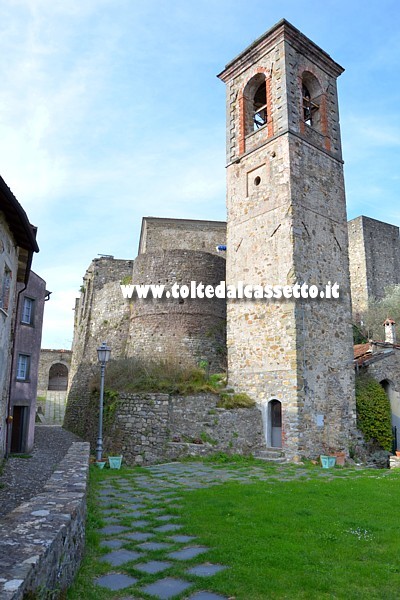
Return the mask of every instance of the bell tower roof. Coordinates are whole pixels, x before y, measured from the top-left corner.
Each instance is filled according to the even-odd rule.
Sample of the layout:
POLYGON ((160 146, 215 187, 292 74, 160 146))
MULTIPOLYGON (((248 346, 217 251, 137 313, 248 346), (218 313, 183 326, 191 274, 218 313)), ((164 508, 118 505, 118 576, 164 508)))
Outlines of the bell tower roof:
POLYGON ((236 76, 257 60, 264 54, 273 48, 280 39, 285 39, 299 52, 306 55, 313 60, 330 75, 336 77, 343 73, 344 69, 330 57, 330 55, 323 50, 289 22, 283 18, 251 44, 237 56, 227 64, 225 68, 217 77, 226 83, 233 77, 236 76))

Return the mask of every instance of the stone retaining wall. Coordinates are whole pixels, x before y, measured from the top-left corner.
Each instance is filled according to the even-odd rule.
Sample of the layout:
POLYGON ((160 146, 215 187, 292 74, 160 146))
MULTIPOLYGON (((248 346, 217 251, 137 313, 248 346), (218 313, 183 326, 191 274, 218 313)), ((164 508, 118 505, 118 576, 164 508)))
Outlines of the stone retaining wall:
POLYGON ((72 583, 83 554, 85 539, 86 495, 89 459, 89 443, 73 443, 65 457, 58 466, 42 492, 7 515, 0 525, 0 599, 5 600, 22 600, 29 597, 39 600, 52 600, 58 598, 65 589, 72 583))
MULTIPOLYGON (((231 454, 252 454, 265 447, 265 442, 261 412, 258 407, 230 409, 217 408, 218 396, 206 393, 187 396, 180 396, 157 393, 145 394, 121 394, 116 404, 113 426, 104 436, 105 451, 123 455, 126 464, 150 464, 158 461, 178 459, 187 456, 202 456, 219 452, 231 454)), ((90 438, 93 445, 95 442, 95 431, 93 427, 90 438)))

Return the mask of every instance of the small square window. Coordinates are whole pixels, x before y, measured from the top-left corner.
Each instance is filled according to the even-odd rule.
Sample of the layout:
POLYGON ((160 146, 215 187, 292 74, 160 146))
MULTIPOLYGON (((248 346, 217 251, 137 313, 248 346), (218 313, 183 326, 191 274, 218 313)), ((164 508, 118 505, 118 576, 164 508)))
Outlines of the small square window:
POLYGON ((21 322, 25 324, 32 325, 33 325, 34 321, 34 301, 32 298, 24 297, 23 305, 22 309, 21 322))
POLYGON ((26 381, 29 379, 30 369, 30 355, 20 354, 18 356, 17 368, 17 372, 16 379, 20 381, 26 381))

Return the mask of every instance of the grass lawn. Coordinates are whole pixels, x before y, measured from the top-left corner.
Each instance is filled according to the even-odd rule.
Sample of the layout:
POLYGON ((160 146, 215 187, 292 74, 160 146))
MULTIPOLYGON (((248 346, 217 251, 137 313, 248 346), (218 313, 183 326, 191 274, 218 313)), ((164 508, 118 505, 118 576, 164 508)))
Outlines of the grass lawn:
POLYGON ((327 481, 321 480, 267 483, 260 482, 249 485, 230 484, 188 493, 184 501, 183 520, 204 544, 216 549, 210 556, 211 561, 231 565, 231 570, 220 573, 214 581, 214 589, 243 600, 276 599, 370 598, 393 599, 400 597, 400 523, 395 508, 400 489, 400 478, 389 476, 372 478, 368 476, 327 481))
MULTIPOLYGON (((301 468, 290 465, 282 468, 256 465, 258 470, 263 469, 272 478, 268 481, 251 480, 249 484, 232 482, 189 491, 179 489, 182 499, 176 509, 186 532, 197 536, 196 544, 203 544, 213 549, 207 555, 206 561, 227 565, 231 567, 207 580, 197 589, 207 589, 207 581, 212 581, 212 591, 237 600, 286 599, 396 599, 400 597, 400 524, 396 509, 400 488, 400 471, 334 469, 335 478, 331 480, 321 476, 324 470, 318 467, 301 468)), ((114 478, 114 473, 92 469, 87 540, 87 554, 76 582, 67 595, 69 600, 81 600, 128 597, 129 593, 115 594, 92 589, 93 574, 105 572, 95 559, 105 551, 99 548, 96 530, 102 522, 95 502, 100 480, 114 478)), ((118 474, 131 478, 133 486, 136 473, 147 473, 144 469, 122 469, 118 474)), ((253 466, 224 464, 224 468, 248 472, 253 466)))

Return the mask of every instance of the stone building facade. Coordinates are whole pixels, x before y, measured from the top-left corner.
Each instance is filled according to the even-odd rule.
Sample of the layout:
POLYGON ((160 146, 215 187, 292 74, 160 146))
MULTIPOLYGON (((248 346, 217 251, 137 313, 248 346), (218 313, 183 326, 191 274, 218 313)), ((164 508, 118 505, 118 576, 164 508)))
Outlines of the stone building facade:
POLYGON ((21 284, 20 291, 28 284, 33 254, 39 250, 36 239, 36 228, 31 225, 25 212, 4 181, 0 176, 0 458, 5 454, 7 439, 11 433, 10 406, 10 376, 14 344, 15 319, 19 296, 17 285, 21 284))
POLYGON ((286 457, 314 456, 328 449, 347 449, 350 431, 355 425, 354 377, 352 367, 352 334, 346 210, 336 80, 344 70, 322 50, 283 19, 231 62, 219 76, 227 84, 227 284, 234 284, 241 280, 262 286, 273 285, 314 284, 321 288, 328 282, 338 282, 341 291, 339 300, 290 300, 228 301, 227 323, 228 367, 228 383, 237 390, 246 392, 264 407, 269 445, 285 447, 286 457))
POLYGON ((19 282, 18 286, 19 298, 17 306, 10 391, 10 413, 12 420, 8 450, 12 452, 30 452, 33 448, 38 378, 38 372, 45 300, 48 296, 45 281, 31 270, 27 286, 19 282))

